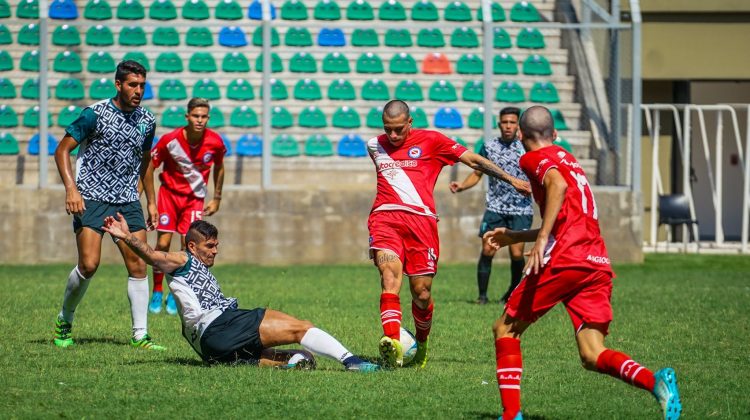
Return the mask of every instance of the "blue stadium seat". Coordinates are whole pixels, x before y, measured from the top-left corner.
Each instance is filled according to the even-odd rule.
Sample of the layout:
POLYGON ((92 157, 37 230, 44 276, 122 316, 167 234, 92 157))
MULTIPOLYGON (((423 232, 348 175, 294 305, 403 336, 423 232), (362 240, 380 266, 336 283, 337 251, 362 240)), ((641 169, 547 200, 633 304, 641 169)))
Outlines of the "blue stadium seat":
POLYGON ((231 141, 224 135, 221 135, 226 151, 225 156, 231 156, 233 153, 233 149, 231 141))
POLYGON ((365 142, 363 141, 361 137, 355 134, 348 134, 340 138, 342 139, 338 142, 337 151, 338 155, 344 157, 364 157, 368 155, 365 142))
POLYGON ((149 81, 146 81, 144 91, 142 98, 144 100, 146 100, 153 99, 154 95, 152 86, 149 81))
MULTIPOLYGON (((248 12, 248 18, 255 20, 262 20, 262 4, 260 0, 253 0, 249 7, 248 12)), ((271 18, 276 20, 276 10, 274 5, 270 3, 271 18)))
POLYGON ((224 27, 220 30, 219 35, 219 44, 223 46, 232 47, 241 47, 247 45, 247 40, 243 30, 236 26, 230 26, 228 27, 224 27))
POLYGON ((52 19, 70 20, 77 19, 78 15, 77 8, 73 0, 53 0, 49 5, 49 17, 52 19))
POLYGON ((449 107, 446 107, 439 109, 435 116, 433 125, 437 128, 458 129, 463 127, 463 123, 462 118, 459 112, 455 108, 449 107))
POLYGON ((236 147, 236 152, 238 156, 258 157, 262 156, 263 146, 263 142, 260 136, 253 134, 245 134, 238 139, 236 147))
MULTIPOLYGON (((32 136, 28 144, 27 153, 34 156, 39 155, 40 151, 40 137, 38 133, 32 136)), ((57 141, 52 134, 48 134, 48 153, 50 156, 54 154, 57 147, 57 141)))
POLYGON ((345 37, 343 31, 338 28, 322 28, 318 35, 318 46, 332 46, 337 47, 346 45, 345 37))

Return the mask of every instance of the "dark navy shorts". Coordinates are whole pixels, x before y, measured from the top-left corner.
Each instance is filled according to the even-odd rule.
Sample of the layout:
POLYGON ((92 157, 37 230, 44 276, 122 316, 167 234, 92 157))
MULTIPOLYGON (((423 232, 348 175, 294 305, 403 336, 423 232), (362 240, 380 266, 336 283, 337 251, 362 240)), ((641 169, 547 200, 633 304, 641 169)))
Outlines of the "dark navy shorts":
POLYGON ((201 338, 201 347, 203 359, 210 363, 239 363, 258 364, 263 348, 260 337, 259 328, 265 314, 265 308, 256 308, 251 310, 241 309, 228 309, 213 321, 204 332, 201 338))
POLYGON ((514 230, 527 230, 531 227, 533 216, 531 215, 519 215, 501 214, 490 211, 485 211, 480 227, 478 236, 481 237, 487 232, 500 227, 504 227, 514 230))
POLYGON ((140 201, 116 204, 84 199, 86 209, 82 215, 74 215, 73 226, 74 231, 76 232, 83 227, 87 227, 96 231, 100 234, 104 233, 102 228, 105 217, 110 216, 116 217, 117 212, 121 213, 125 219, 131 232, 134 232, 146 229, 144 214, 140 201))

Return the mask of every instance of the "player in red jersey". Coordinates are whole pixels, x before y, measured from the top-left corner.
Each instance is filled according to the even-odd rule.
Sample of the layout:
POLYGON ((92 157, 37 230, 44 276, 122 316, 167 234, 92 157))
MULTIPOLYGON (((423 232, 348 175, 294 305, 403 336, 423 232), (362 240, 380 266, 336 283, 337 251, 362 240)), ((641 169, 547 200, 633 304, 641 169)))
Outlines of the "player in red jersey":
POLYGON ((681 407, 674 369, 666 368, 653 373, 623 353, 605 348, 605 339, 612 316, 610 300, 613 274, 604 242, 600 234, 597 208, 589 185, 581 166, 572 155, 553 143, 557 135, 550 112, 545 107, 535 106, 523 112, 520 122, 520 137, 527 152, 520 160, 520 165, 530 180, 534 199, 539 206, 543 220, 540 229, 521 231, 499 228, 484 235, 497 248, 519 242, 534 242, 524 269, 525 276, 509 298, 502 316, 493 325, 496 353, 497 377, 503 408, 502 420, 522 420, 520 408, 520 388, 522 369, 520 337, 527 328, 559 302, 564 304, 572 321, 583 367, 589 370, 605 373, 653 393, 662 408, 666 420, 679 419, 681 407))
MULTIPOLYGON (((163 169, 159 176, 161 182, 157 202, 159 217, 156 251, 169 251, 173 232, 178 232, 181 236, 181 247, 185 249, 185 236, 191 223, 213 214, 219 210, 224 177, 223 157, 227 151, 220 135, 206 127, 209 119, 210 106, 208 101, 202 98, 193 98, 188 102, 186 118, 188 124, 163 136, 151 152, 151 162, 148 169, 149 176, 153 177, 153 171, 163 163, 163 169), (213 199, 204 207, 207 190, 207 183, 212 164, 214 167, 213 176, 214 186, 213 199)), ((160 313, 162 303, 164 273, 154 267, 153 280, 153 291, 149 309, 153 313, 160 313)), ((177 314, 177 309, 174 297, 170 293, 167 298, 166 309, 169 314, 177 314)))
POLYGON ((437 269, 439 250, 436 213, 433 195, 434 186, 442 168, 460 161, 474 169, 508 182, 520 191, 531 192, 528 183, 512 177, 496 165, 436 131, 411 129, 412 120, 407 103, 394 99, 386 104, 383 111, 384 134, 370 139, 366 145, 376 168, 377 178, 377 193, 368 222, 370 241, 370 254, 380 273, 381 283, 380 310, 384 334, 379 343, 380 351, 389 366, 403 366, 403 350, 400 344, 401 307, 399 297, 403 274, 408 276, 412 298, 412 313, 414 318, 418 348, 412 364, 423 368, 427 360, 427 342, 432 322, 433 304, 431 293, 432 281, 437 269))

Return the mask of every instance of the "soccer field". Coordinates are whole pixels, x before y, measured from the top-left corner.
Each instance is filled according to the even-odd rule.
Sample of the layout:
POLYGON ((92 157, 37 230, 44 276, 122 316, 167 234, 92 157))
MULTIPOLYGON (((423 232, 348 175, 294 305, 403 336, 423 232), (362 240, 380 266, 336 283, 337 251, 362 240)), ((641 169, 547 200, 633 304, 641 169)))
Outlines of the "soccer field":
MULTIPOLYGON (((0 418, 88 417, 93 418, 151 417, 176 418, 496 418, 500 410, 491 326, 501 311, 500 305, 477 306, 471 303, 476 296, 474 265, 443 265, 433 287, 436 303, 429 362, 425 370, 404 369, 368 374, 347 373, 336 363, 320 358, 317 371, 288 371, 249 367, 205 367, 180 334, 179 318, 162 314, 149 316, 150 334, 169 351, 153 352, 129 348, 130 319, 124 266, 102 266, 78 309, 73 331, 77 346, 61 350, 52 344, 53 323, 61 302, 69 265, 0 266, 3 344, 0 365, 0 418)), ((750 258, 725 256, 661 255, 647 257, 645 265, 618 265, 613 296, 614 318, 608 343, 652 369, 670 365, 677 371, 686 419, 750 418, 750 399, 746 396, 750 383, 750 258)), ((378 305, 379 284, 377 270, 365 263, 357 266, 314 266, 262 267, 238 265, 215 266, 214 271, 226 295, 239 298, 241 307, 269 306, 309 320, 333 334, 358 355, 375 358, 381 330, 378 305)), ((563 309, 559 306, 524 334, 524 370, 522 396, 524 419, 660 419, 660 411, 652 395, 606 376, 582 370, 579 363, 571 325, 563 309)), ((489 293, 497 299, 507 285, 507 266, 495 265, 489 293)), ((405 325, 413 331, 408 292, 406 287, 401 293, 405 325)))

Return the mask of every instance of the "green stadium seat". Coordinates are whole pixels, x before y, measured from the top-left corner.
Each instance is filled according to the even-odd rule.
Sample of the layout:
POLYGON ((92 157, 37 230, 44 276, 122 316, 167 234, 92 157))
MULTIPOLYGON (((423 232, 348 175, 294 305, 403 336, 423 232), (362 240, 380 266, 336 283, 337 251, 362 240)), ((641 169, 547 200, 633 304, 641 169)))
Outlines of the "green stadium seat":
POLYGON ((61 127, 67 127, 77 119, 80 115, 83 109, 74 105, 70 105, 61 109, 58 116, 58 121, 57 125, 61 127))
POLYGON ((294 98, 298 100, 302 100, 306 101, 313 100, 318 100, 322 99, 322 95, 320 87, 318 83, 314 80, 307 78, 298 81, 295 86, 293 93, 294 98))
POLYGON ((510 36, 504 28, 500 27, 495 27, 493 30, 493 49, 505 49, 512 48, 512 44, 510 36))
POLYGON ((39 5, 38 0, 20 0, 17 6, 16 17, 24 19, 39 19, 39 5))
POLYGON ((191 26, 191 28, 187 31, 185 41, 186 39, 186 45, 191 46, 206 47, 214 45, 214 41, 213 36, 211 32, 207 27, 199 26, 191 26))
POLYGON ((449 138, 460 144, 465 147, 469 147, 468 146, 467 142, 460 137, 459 136, 451 135, 453 136, 449 136, 449 138))
POLYGON ((145 11, 143 6, 139 0, 122 0, 119 4, 117 10, 116 15, 118 19, 125 20, 140 20, 145 19, 145 11))
POLYGON ((213 57, 210 53, 206 52, 195 52, 191 57, 189 61, 188 66, 189 71, 199 73, 212 73, 217 71, 217 65, 213 57))
POLYGON ((503 53, 495 56, 493 60, 493 74, 515 75, 518 74, 518 69, 517 64, 513 57, 506 53, 503 53))
MULTIPOLYGON (((31 78, 26 80, 22 86, 21 91, 21 97, 25 99, 39 99, 39 78, 31 78)), ((50 97, 49 92, 49 85, 48 88, 48 97, 50 97)))
POLYGON ((557 130, 570 130, 561 111, 557 109, 550 109, 550 112, 553 118, 554 124, 554 128, 557 130))
POLYGON ((500 84, 496 92, 496 100, 500 102, 504 102, 517 103, 525 101, 525 96, 523 91, 521 87, 515 82, 509 82, 507 81, 500 84))
POLYGON ((158 46, 180 46, 180 41, 179 34, 174 26, 164 26, 156 28, 152 34, 152 44, 158 46))
POLYGON ((462 91, 462 100, 468 102, 483 102, 484 98, 484 86, 482 81, 474 80, 476 81, 468 81, 465 85, 462 91))
POLYGON ((554 85, 550 82, 536 82, 531 88, 529 96, 529 100, 533 102, 546 103, 559 103, 560 101, 558 93, 554 85))
POLYGON ((8 51, 0 50, 0 71, 8 71, 13 70, 14 65, 13 60, 9 53, 7 52, 8 51))
MULTIPOLYGON (((280 79, 272 78, 270 82, 271 84, 271 100, 284 100, 288 99, 288 92, 286 87, 284 83, 280 79)), ((260 89, 260 97, 263 98, 263 91, 264 90, 260 89)))
POLYGON ((272 110, 271 120, 271 124, 273 128, 288 128, 293 126, 293 119, 292 115, 285 107, 281 106, 275 106, 272 110))
POLYGON ((109 46, 114 45, 114 36, 112 32, 109 27, 102 25, 97 25, 89 28, 86 34, 85 41, 87 45, 94 46, 109 46))
POLYGON ((351 41, 352 46, 359 47, 378 46, 380 45, 377 33, 374 29, 367 29, 357 28, 352 32, 351 41))
POLYGON ((417 21, 435 21, 439 20, 439 15, 438 10, 434 3, 429 0, 420 0, 413 5, 411 13, 411 19, 417 21))
POLYGON ((548 76, 552 74, 551 66, 548 60, 544 57, 538 54, 534 54, 527 57, 523 64, 523 73, 526 75, 533 75, 548 76))
POLYGON ((325 135, 319 134, 315 134, 309 136, 305 143, 304 148, 304 153, 306 156, 321 157, 331 156, 334 154, 332 142, 325 135))
MULTIPOLYGON (((25 127, 34 128, 38 128, 40 124, 40 108, 38 105, 30 108, 25 112, 23 117, 22 124, 25 127)), ((52 113, 48 113, 48 127, 52 126, 52 113)))
POLYGON ((315 6, 313 15, 314 19, 319 20, 341 20, 341 13, 340 8, 337 3, 333 0, 320 0, 315 6))
POLYGON ((374 20, 374 12, 372 6, 365 0, 353 0, 347 8, 347 20, 374 20))
POLYGON ((16 89, 13 83, 9 79, 5 78, 0 78, 0 99, 13 99, 17 97, 16 89))
POLYGON ((452 47, 461 48, 477 48, 479 45, 479 41, 476 32, 472 29, 468 27, 459 27, 454 30, 451 36, 450 41, 452 47))
POLYGON ((361 127, 361 123, 359 115, 354 109, 348 106, 343 106, 336 110, 333 115, 332 120, 332 125, 337 128, 352 129, 361 127))
POLYGON ((412 40, 411 35, 408 29, 387 29, 384 39, 384 45, 392 47, 411 47, 413 44, 412 40))
POLYGON ((223 128, 226 125, 224 115, 220 108, 212 105, 209 112, 209 119, 207 125, 208 128, 213 129, 223 128))
POLYGON ((177 19, 177 11, 175 5, 169 0, 155 0, 151 5, 149 9, 149 18, 153 20, 158 20, 163 21, 177 19))
POLYGON ((258 127, 260 124, 259 119, 257 115, 254 110, 246 105, 241 105, 243 106, 236 107, 232 112, 230 116, 230 126, 241 128, 251 128, 258 127))
POLYGON ((331 100, 345 100, 343 101, 355 100, 356 98, 355 90, 353 86, 348 80, 344 79, 339 79, 334 81, 329 85, 328 92, 328 99, 331 100))
POLYGON ((553 141, 553 145, 555 145, 561 147, 569 153, 573 154, 573 149, 571 145, 566 139, 559 137, 558 137, 553 141))
POLYGON ((289 71, 297 73, 317 73, 317 64, 314 57, 310 53, 302 52, 298 52, 291 57, 289 64, 289 71))
MULTIPOLYGON (((275 73, 283 71, 282 61, 279 55, 275 53, 271 53, 271 72, 275 73)), ((259 54, 256 59, 255 64, 255 71, 259 72, 263 72, 263 54, 259 54)))
POLYGON ((300 113, 299 118, 299 126, 309 128, 320 128, 327 127, 326 117, 322 110, 316 106, 308 106, 303 109, 300 113))
POLYGON ((182 60, 178 54, 174 52, 163 52, 157 56, 155 63, 155 72, 173 73, 177 73, 182 72, 184 68, 182 60))
POLYGON ((383 73, 384 69, 382 61, 377 55, 371 52, 369 52, 361 55, 356 64, 356 73, 367 73, 372 74, 383 73))
POLYGON ((282 5, 281 12, 281 18, 284 20, 308 20, 308 15, 307 8, 303 2, 299 0, 288 0, 282 5))
POLYGON ((545 48, 545 41, 543 36, 541 32, 536 28, 523 28, 519 33, 516 40, 518 48, 533 49, 541 49, 545 48))
POLYGON ((85 95, 84 91, 84 87, 80 80, 76 79, 69 78, 67 79, 61 79, 57 84, 55 91, 55 98, 63 100, 80 100, 84 99, 85 95))
POLYGON ((32 23, 22 27, 19 31, 17 39, 18 44, 25 45, 39 45, 39 25, 32 23))
POLYGON ((120 33, 118 39, 119 44, 123 46, 145 46, 147 43, 146 34, 142 27, 138 26, 127 26, 122 28, 120 33))
POLYGON ((244 101, 251 100, 255 98, 254 92, 251 84, 245 80, 240 78, 232 80, 227 87, 227 99, 240 101, 244 101))
POLYGON ((115 85, 110 79, 106 78, 102 78, 92 82, 89 91, 89 96, 91 99, 98 100, 106 99, 115 97, 117 92, 115 85))
POLYGON ((384 81, 377 79, 372 79, 365 82, 362 88, 361 98, 364 100, 370 100, 381 101, 390 99, 390 95, 387 86, 384 81))
POLYGON ((483 61, 481 57, 475 54, 463 54, 456 63, 456 72, 460 74, 483 74, 483 61))
POLYGON ((474 148, 474 152, 476 153, 479 153, 484 145, 484 141, 482 137, 481 136, 475 144, 474 148))
POLYGON ((210 18, 209 9, 206 3, 202 0, 187 0, 183 6, 182 11, 182 18, 190 20, 205 20, 210 18))
POLYGON ((283 134, 278 136, 272 141, 271 146, 271 151, 273 156, 282 157, 295 157, 300 155, 299 145, 296 139, 291 135, 283 134))
POLYGON ((21 58, 19 68, 24 71, 39 72, 39 55, 38 50, 32 50, 24 53, 21 58))
MULTIPOLYGON (((253 33, 252 40, 252 44, 255 46, 263 46, 263 26, 257 26, 253 33)), ((278 32, 275 28, 271 28, 271 46, 280 46, 280 37, 278 32)))
POLYGON ((390 62, 389 67, 389 72, 397 74, 415 74, 418 72, 418 68, 416 60, 409 54, 404 52, 402 52, 394 55, 390 62))
POLYGON ((370 109, 366 117, 366 126, 369 128, 382 129, 383 127, 382 117, 383 107, 379 106, 380 107, 374 107, 370 109))
POLYGON ((242 73, 250 72, 250 66, 249 62, 247 58, 244 54, 235 51, 226 54, 222 62, 222 71, 225 72, 244 72, 242 73))
POLYGON ((378 17, 380 20, 397 21, 402 21, 407 19, 406 12, 404 6, 397 0, 385 0, 381 5, 379 10, 378 17))
POLYGON ((395 90, 395 99, 406 101, 423 101, 424 98, 421 86, 416 82, 412 80, 402 80, 397 86, 395 90))
MULTIPOLYGON (((496 2, 492 2, 491 7, 491 18, 493 22, 502 22, 506 20, 506 16, 504 10, 500 4, 496 2)), ((480 6, 477 10, 477 20, 482 21, 483 19, 483 11, 481 3, 480 6)))
POLYGON ((221 20, 240 20, 244 17, 243 13, 242 8, 238 2, 234 0, 220 0, 217 4, 215 10, 215 18, 221 20))
POLYGON ((348 59, 342 54, 338 52, 332 52, 325 56, 322 63, 322 71, 325 73, 350 73, 351 70, 348 59))
POLYGON ((184 108, 177 106, 173 105, 165 109, 162 115, 161 125, 168 128, 177 128, 185 126, 186 122, 185 116, 186 112, 184 108))
POLYGON ((537 22, 542 20, 542 19, 538 11, 534 6, 534 5, 526 1, 520 1, 515 3, 510 12, 510 17, 511 21, 516 22, 537 22))
POLYGON ((18 141, 13 137, 11 133, 0 133, 0 155, 18 155, 20 152, 18 141))
POLYGON ((449 81, 444 80, 440 80, 433 83, 429 90, 428 96, 429 100, 433 101, 444 102, 452 102, 458 100, 457 94, 455 88, 449 81))
POLYGON ((187 99, 187 93, 185 85, 180 80, 176 79, 165 79, 159 87, 158 96, 159 100, 183 100, 187 99))
POLYGON ((142 65, 147 71, 150 71, 150 64, 147 57, 146 57, 145 53, 138 51, 130 51, 123 56, 123 61, 130 60, 135 61, 142 65))
POLYGON ((0 106, 0 127, 5 128, 13 128, 18 126, 18 117, 16 113, 13 108, 9 105, 4 104, 0 106))
MULTIPOLYGON (((473 109, 468 118, 468 124, 469 128, 478 129, 484 129, 484 107, 480 107, 473 109)), ((497 127, 497 118, 493 115, 492 127, 497 127)))
POLYGON ((0 18, 7 18, 11 17, 11 7, 8 2, 7 0, 0 0, 0 18))
POLYGON ((88 60, 87 71, 91 73, 114 73, 116 69, 116 64, 112 56, 107 52, 103 51, 99 51, 90 55, 88 60))
POLYGON ((303 27, 292 27, 287 30, 285 35, 284 42, 286 46, 303 47, 307 47, 313 45, 312 37, 308 29, 303 27))
POLYGON ((106 0, 89 0, 85 7, 84 12, 84 18, 91 20, 107 20, 112 19, 113 16, 111 8, 109 4, 106 0))
MULTIPOLYGON (((420 129, 427 128, 429 127, 429 123, 425 111, 421 107, 412 106, 410 109, 410 114, 413 120, 412 127, 420 129)), ((382 128, 382 121, 381 126, 382 128)))
POLYGON ((13 43, 12 36, 9 29, 4 24, 0 24, 0 45, 6 45, 11 44, 13 43))
POLYGON ((52 34, 52 44, 60 46, 71 46, 80 45, 81 43, 80 35, 77 28, 73 26, 65 24, 57 27, 52 34))
POLYGON ((431 29, 424 28, 419 31, 417 37, 417 45, 421 47, 436 48, 441 48, 445 46, 445 42, 443 34, 439 28, 435 28, 431 29))
POLYGON ((193 88, 193 97, 197 97, 204 98, 210 100, 217 100, 221 99, 221 95, 219 86, 216 81, 208 78, 204 78, 197 81, 193 88))
POLYGON ((80 57, 75 52, 71 51, 64 51, 57 54, 54 60, 53 65, 53 70, 57 72, 70 73, 79 73, 83 71, 83 66, 80 57))
POLYGON ((472 19, 471 10, 466 4, 461 1, 456 0, 449 3, 446 7, 444 11, 444 19, 447 21, 471 21, 472 19))

